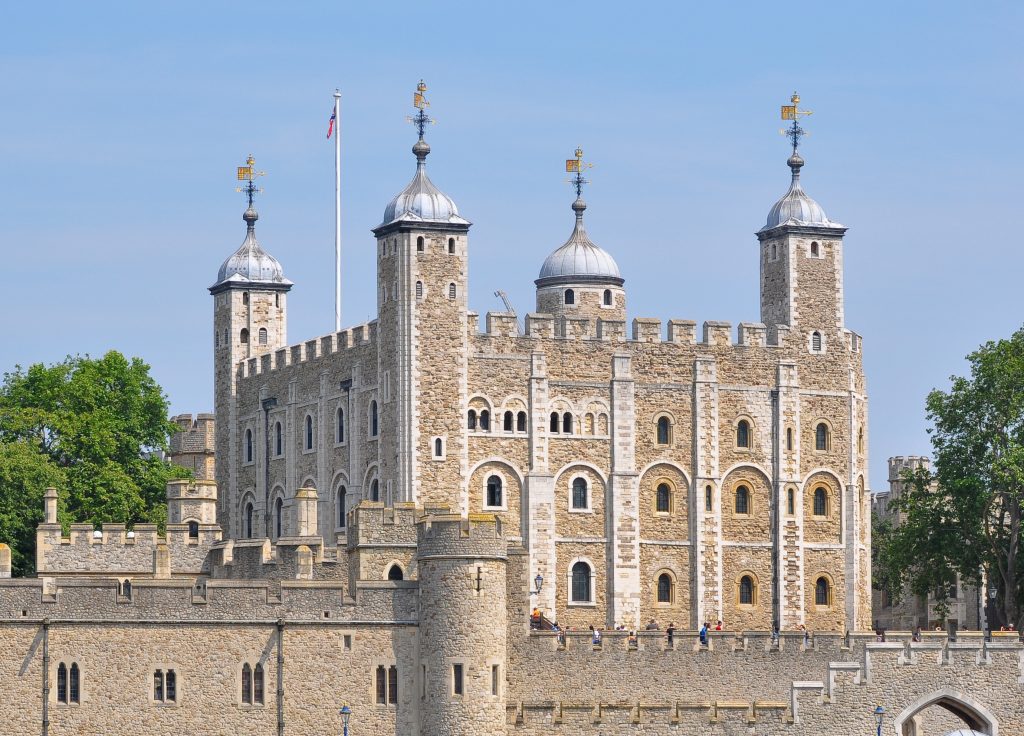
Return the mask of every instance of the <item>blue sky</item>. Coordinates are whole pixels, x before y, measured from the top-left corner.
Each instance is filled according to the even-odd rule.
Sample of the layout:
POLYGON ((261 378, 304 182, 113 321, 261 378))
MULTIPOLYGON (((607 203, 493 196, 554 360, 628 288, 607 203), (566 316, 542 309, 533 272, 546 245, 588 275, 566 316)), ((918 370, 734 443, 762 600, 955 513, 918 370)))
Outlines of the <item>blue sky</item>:
POLYGON ((927 392, 965 369, 964 354, 1019 327, 1021 183, 1022 5, 1003 2, 802 3, 338 3, 7 3, 0 11, 0 240, 6 273, 0 368, 114 348, 148 360, 177 412, 212 409, 211 298, 206 291, 220 264, 241 242, 243 200, 235 191, 234 170, 251 151, 266 176, 258 235, 296 283, 290 302, 289 340, 297 342, 333 329, 333 147, 324 138, 334 87, 343 89, 344 322, 360 323, 374 311, 374 248, 370 229, 413 172, 408 102, 416 80, 426 79, 437 124, 429 130, 431 175, 471 221, 471 306, 482 314, 500 307, 492 291, 505 288, 520 315, 533 310, 533 280, 545 256, 567 238, 573 221, 562 162, 578 144, 596 164, 586 193, 588 233, 616 257, 627 280, 630 316, 755 322, 759 317, 756 231, 789 182, 777 109, 796 88, 814 114, 806 123, 804 185, 834 219, 849 226, 845 256, 847 326, 863 335, 871 405, 872 487, 884 489, 886 456, 929 452, 923 405, 927 392))

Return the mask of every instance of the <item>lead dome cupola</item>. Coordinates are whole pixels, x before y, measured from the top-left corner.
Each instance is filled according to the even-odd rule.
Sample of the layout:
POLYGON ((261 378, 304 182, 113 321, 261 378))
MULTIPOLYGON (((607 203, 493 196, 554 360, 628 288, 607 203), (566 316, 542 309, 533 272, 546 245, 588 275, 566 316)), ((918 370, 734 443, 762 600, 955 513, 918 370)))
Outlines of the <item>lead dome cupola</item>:
POLYGON ((575 283, 604 283, 621 286, 624 282, 616 262, 612 256, 593 242, 587 235, 583 221, 583 214, 587 205, 579 195, 572 205, 576 218, 574 229, 568 241, 548 256, 544 262, 538 278, 535 282, 538 287, 575 283))
POLYGON ((283 268, 279 261, 261 247, 255 236, 255 223, 258 218, 258 214, 251 204, 242 215, 247 225, 247 233, 242 245, 220 265, 217 282, 212 288, 234 284, 269 284, 290 286, 292 282, 284 277, 283 268))
POLYGON ((804 191, 800 182, 800 171, 804 164, 804 159, 794 150, 787 163, 792 172, 791 183, 787 192, 771 208, 761 232, 785 225, 839 228, 844 226, 829 220, 822 206, 804 191))
POLYGON ((386 207, 381 226, 385 226, 398 222, 417 222, 468 225, 468 221, 461 217, 454 201, 433 184, 426 172, 425 160, 430 151, 430 147, 423 138, 422 134, 412 149, 417 161, 416 172, 412 180, 386 207))

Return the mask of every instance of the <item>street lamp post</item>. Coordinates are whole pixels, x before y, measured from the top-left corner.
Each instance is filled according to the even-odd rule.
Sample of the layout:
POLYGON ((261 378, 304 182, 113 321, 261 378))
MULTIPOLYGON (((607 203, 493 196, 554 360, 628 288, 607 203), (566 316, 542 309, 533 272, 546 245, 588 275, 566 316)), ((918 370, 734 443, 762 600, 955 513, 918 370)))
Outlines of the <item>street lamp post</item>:
POLYGON ((348 730, 349 722, 351 711, 350 707, 346 704, 340 709, 339 714, 341 715, 343 724, 343 736, 348 736, 348 730))
POLYGON ((885 711, 884 707, 878 704, 873 711, 877 727, 877 736, 882 736, 882 728, 885 711))

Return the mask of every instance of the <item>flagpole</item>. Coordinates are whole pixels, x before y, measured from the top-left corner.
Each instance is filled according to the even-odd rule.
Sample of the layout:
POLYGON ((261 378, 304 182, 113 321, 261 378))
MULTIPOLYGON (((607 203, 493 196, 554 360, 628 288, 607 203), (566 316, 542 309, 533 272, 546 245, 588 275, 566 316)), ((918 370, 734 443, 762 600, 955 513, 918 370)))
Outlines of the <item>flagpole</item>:
POLYGON ((336 332, 341 330, 341 201, 340 178, 340 158, 341 154, 340 139, 340 91, 336 89, 334 95, 335 105, 334 109, 335 121, 335 194, 336 215, 335 220, 335 273, 336 277, 335 294, 335 326, 336 332))

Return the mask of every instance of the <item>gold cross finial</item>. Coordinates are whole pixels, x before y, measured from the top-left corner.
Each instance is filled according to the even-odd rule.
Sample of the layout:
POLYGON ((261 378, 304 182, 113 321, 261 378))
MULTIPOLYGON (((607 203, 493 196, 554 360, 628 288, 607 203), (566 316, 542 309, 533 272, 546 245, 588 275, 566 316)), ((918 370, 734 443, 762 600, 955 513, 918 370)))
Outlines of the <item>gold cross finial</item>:
POLYGON ((236 187, 236 191, 247 193, 249 206, 252 207, 254 194, 262 193, 262 189, 256 187, 254 183, 255 178, 265 176, 265 172, 254 170, 255 160, 251 153, 247 158, 246 165, 237 167, 237 180, 247 182, 247 184, 241 187, 236 187))
POLYGON ((800 95, 795 91, 791 97, 791 105, 781 105, 781 119, 786 120, 796 120, 800 116, 812 115, 812 111, 804 110, 799 109, 800 95))
POLYGON ((585 170, 593 167, 593 163, 583 161, 583 151, 581 147, 577 147, 574 153, 576 157, 566 160, 565 165, 566 172, 571 173, 575 173, 575 176, 568 179, 568 183, 572 184, 576 187, 577 197, 581 197, 582 186, 588 182, 584 179, 582 174, 585 170))

